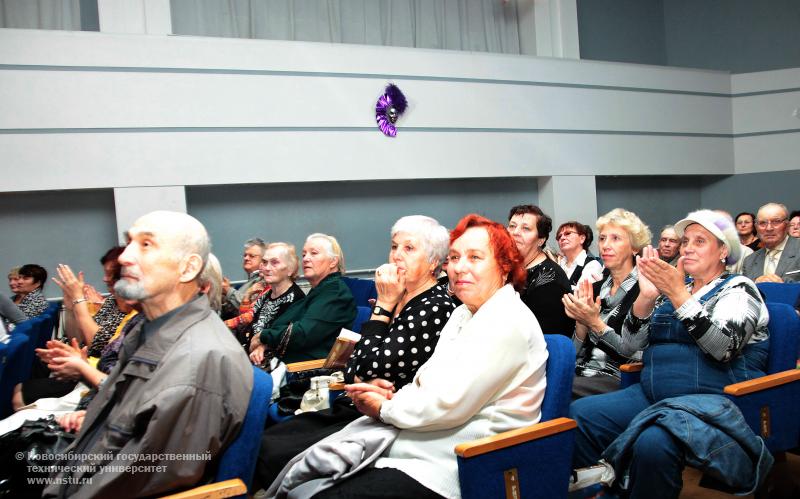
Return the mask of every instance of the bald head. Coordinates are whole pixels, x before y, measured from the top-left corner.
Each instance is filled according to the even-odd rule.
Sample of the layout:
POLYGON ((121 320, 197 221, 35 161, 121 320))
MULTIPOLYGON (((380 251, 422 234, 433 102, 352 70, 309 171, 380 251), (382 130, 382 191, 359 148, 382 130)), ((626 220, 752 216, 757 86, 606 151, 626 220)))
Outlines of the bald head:
POLYGON ((199 277, 208 257, 210 246, 208 234, 200 222, 187 214, 167 211, 156 211, 140 217, 128 231, 129 244, 119 258, 119 262, 122 267, 121 278, 115 286, 116 293, 124 298, 140 302, 149 319, 157 317, 191 300, 199 291, 199 277))
POLYGON ((788 232, 788 210, 783 204, 775 203, 768 203, 760 207, 758 211, 755 223, 758 234, 765 247, 769 250, 775 248, 785 239, 788 232))
POLYGON ((204 226, 195 218, 185 213, 166 211, 153 211, 137 219, 128 233, 129 238, 134 230, 145 230, 156 231, 161 235, 165 242, 169 243, 172 247, 175 257, 179 259, 191 254, 198 254, 205 265, 210 251, 210 239, 204 226))

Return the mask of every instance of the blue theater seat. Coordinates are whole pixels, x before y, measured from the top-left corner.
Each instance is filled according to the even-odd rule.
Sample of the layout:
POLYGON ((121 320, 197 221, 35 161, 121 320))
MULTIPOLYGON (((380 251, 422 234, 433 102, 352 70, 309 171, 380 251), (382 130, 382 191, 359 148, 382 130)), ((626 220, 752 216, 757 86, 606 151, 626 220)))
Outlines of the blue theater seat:
POLYGON ((575 351, 571 340, 564 335, 545 335, 549 355, 546 366, 547 385, 542 406, 541 420, 538 424, 456 446, 462 499, 475 499, 510 497, 532 499, 556 499, 566 497, 571 469, 575 422, 565 417, 570 404, 575 365, 575 351))

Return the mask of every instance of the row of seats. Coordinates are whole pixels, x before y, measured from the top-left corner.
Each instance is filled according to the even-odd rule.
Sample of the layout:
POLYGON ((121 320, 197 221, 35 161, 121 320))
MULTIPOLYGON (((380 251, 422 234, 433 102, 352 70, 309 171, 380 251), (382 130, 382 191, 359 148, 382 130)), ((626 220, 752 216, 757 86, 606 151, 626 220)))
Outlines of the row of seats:
POLYGON ((7 339, 6 343, 0 343, 0 417, 5 418, 12 413, 11 400, 14 386, 29 379, 34 361, 36 348, 43 348, 52 337, 53 330, 57 326, 58 314, 60 307, 59 303, 51 303, 44 313, 31 319, 18 323, 7 339))
MULTIPOLYGON (((575 422, 567 417, 574 365, 574 350, 570 347, 566 353, 554 349, 554 338, 548 338, 548 384, 542 411, 542 423, 457 447, 462 496, 466 499, 485 497, 504 497, 508 493, 521 498, 566 498, 571 468, 575 422), (555 413, 544 410, 552 397, 556 398, 555 413), (550 390, 553 384, 558 386, 558 390, 550 390)), ((739 407, 752 431, 764 439, 770 452, 776 454, 800 447, 800 371, 796 367, 798 347, 800 343, 800 318, 793 307, 800 295, 800 284, 759 283, 758 287, 766 298, 769 313, 770 349, 768 363, 768 374, 764 377, 726 387, 725 394, 739 407)), ((638 367, 634 365, 623 366, 623 387, 638 381, 638 367)))

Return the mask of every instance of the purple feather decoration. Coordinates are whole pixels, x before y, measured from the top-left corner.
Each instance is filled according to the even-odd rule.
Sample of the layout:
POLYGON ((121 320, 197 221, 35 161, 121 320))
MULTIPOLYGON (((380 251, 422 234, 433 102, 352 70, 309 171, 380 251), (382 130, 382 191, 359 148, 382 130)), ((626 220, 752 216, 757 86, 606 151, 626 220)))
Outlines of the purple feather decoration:
POLYGON ((376 121, 383 134, 390 137, 395 137, 398 132, 394 124, 404 112, 407 108, 408 104, 406 98, 397 86, 393 84, 388 84, 384 94, 380 97, 376 103, 376 121))

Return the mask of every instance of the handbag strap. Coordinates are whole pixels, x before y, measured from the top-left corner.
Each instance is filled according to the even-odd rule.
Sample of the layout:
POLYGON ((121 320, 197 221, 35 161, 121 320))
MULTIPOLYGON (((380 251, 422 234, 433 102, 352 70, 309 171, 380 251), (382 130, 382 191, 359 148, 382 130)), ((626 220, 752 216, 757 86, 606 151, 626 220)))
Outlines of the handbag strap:
POLYGON ((279 358, 283 358, 284 357, 290 341, 293 327, 293 323, 290 323, 287 328, 282 335, 278 344, 274 351, 275 356, 279 358))

